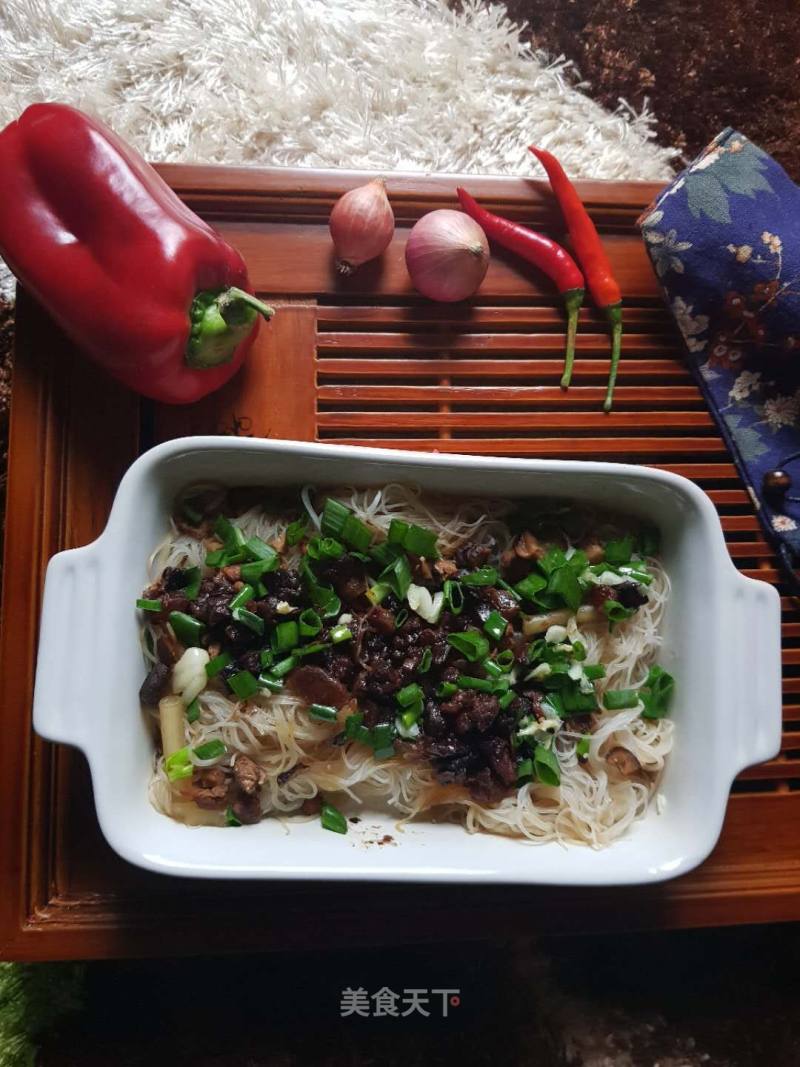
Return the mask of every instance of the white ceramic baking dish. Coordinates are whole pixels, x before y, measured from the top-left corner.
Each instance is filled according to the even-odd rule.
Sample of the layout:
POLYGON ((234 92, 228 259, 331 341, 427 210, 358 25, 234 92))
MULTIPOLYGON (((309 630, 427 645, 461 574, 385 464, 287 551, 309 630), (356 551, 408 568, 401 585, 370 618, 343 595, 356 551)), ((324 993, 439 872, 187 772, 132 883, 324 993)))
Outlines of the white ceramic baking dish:
POLYGON ((147 452, 134 463, 121 481, 106 529, 90 546, 57 554, 48 566, 41 628, 34 705, 34 727, 45 738, 79 747, 89 760, 100 827, 111 846, 131 863, 168 874, 222 878, 351 879, 585 885, 645 883, 680 875, 706 859, 719 836, 731 781, 743 768, 773 757, 779 749, 781 714, 779 598, 770 585, 741 576, 730 563, 716 511, 704 493, 688 480, 646 467, 598 463, 475 458, 265 440, 203 437, 174 440, 147 452), (677 740, 659 789, 664 799, 626 837, 605 850, 532 844, 497 836, 469 834, 456 825, 413 823, 400 830, 390 815, 368 816, 345 837, 323 830, 315 820, 286 827, 271 819, 240 829, 183 826, 155 812, 146 797, 154 750, 136 697, 144 674, 134 601, 146 583, 146 558, 167 529, 167 518, 176 492, 191 483, 210 480, 228 484, 298 485, 374 485, 397 480, 458 494, 490 493, 514 497, 557 496, 598 503, 655 521, 662 531, 664 559, 673 583, 661 662, 678 679, 673 710, 677 740), (393 839, 392 847, 369 847, 385 833, 393 839))

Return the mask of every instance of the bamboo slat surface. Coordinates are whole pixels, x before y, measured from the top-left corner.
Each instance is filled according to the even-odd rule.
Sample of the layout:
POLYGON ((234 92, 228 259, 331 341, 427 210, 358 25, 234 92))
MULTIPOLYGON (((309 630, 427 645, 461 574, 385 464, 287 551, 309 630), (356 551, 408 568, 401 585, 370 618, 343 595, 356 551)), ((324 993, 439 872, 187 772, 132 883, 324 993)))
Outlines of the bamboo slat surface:
POLYGON ((524 180, 398 174, 386 182, 399 221, 397 237, 384 259, 343 280, 335 275, 327 232, 329 208, 341 193, 365 180, 355 173, 171 166, 161 170, 190 206, 209 217, 246 256, 255 288, 279 308, 270 328, 262 330, 245 370, 216 396, 186 409, 141 404, 81 360, 37 306, 20 293, 11 436, 0 690, 4 728, 0 757, 0 955, 21 960, 386 943, 399 936, 421 940, 517 935, 539 929, 572 931, 617 927, 669 927, 800 919, 800 864, 796 829, 800 815, 800 618, 795 600, 783 595, 784 732, 781 756, 742 775, 734 786, 722 838, 712 857, 695 872, 662 886, 605 891, 498 889, 434 888, 194 883, 163 878, 129 867, 105 846, 94 815, 88 772, 81 755, 34 738, 29 717, 43 568, 53 551, 88 542, 101 531, 120 475, 142 448, 183 433, 218 432, 493 455, 599 458, 647 463, 697 480, 718 508, 731 556, 745 574, 776 583, 779 572, 728 454, 681 359, 679 345, 633 224, 657 188, 633 183, 584 183, 581 192, 606 241, 626 298, 623 361, 613 415, 601 413, 609 347, 601 318, 590 308, 581 312, 573 389, 560 391, 563 316, 546 280, 502 255, 495 255, 475 306, 436 306, 415 297, 403 266, 403 247, 410 223, 433 206, 454 206, 454 185, 463 183, 490 207, 564 237, 545 186, 524 180))

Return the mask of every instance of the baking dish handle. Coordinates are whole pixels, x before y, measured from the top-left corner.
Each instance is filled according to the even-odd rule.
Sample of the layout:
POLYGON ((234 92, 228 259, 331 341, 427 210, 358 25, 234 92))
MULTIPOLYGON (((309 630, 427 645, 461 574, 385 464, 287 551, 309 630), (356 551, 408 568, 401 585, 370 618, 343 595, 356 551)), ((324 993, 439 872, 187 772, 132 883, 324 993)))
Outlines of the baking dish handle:
POLYGON ((731 669, 729 690, 734 721, 732 732, 735 736, 733 777, 749 766, 761 763, 776 756, 780 750, 782 722, 781 637, 780 599, 776 589, 764 581, 749 578, 736 573, 730 596, 731 669))
POLYGON ((87 713, 96 681, 93 668, 92 631, 88 621, 98 618, 99 597, 101 588, 99 559, 94 545, 59 553, 50 560, 46 574, 39 638, 39 653, 37 661, 33 708, 34 730, 48 740, 83 747, 87 713))

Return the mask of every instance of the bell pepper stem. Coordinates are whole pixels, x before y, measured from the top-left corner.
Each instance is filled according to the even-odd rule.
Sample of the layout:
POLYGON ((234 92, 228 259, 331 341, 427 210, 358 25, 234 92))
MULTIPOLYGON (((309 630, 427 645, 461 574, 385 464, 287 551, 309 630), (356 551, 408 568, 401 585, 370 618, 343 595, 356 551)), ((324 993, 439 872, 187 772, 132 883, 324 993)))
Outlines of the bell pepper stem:
POLYGON ((196 369, 206 369, 229 362, 233 357, 236 349, 253 329, 258 314, 269 319, 275 311, 254 296, 236 287, 215 291, 208 290, 197 293, 189 310, 190 326, 190 335, 185 355, 187 364, 196 369))
POLYGON ((221 310, 236 302, 244 304, 254 309, 267 320, 274 315, 274 309, 253 295, 236 287, 231 287, 221 293, 219 300, 219 306, 221 310))
POLYGON ((579 310, 583 302, 584 294, 584 289, 574 289, 565 291, 562 295, 567 313, 567 329, 564 364, 564 369, 560 384, 562 389, 567 389, 570 384, 573 371, 578 315, 579 310))
POLYGON ((622 321, 622 307, 621 302, 606 306, 603 310, 611 326, 612 347, 609 376, 606 395, 602 409, 607 413, 611 411, 613 402, 613 397, 617 376, 621 353, 622 321))

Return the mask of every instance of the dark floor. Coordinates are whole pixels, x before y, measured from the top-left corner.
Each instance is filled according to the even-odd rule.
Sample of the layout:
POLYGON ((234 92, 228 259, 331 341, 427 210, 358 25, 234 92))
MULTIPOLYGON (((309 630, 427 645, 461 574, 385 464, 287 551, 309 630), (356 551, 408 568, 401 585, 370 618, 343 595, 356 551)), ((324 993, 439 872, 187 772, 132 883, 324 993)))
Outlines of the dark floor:
POLYGON ((800 179, 800 13, 797 0, 654 0, 504 0, 512 19, 528 22, 535 43, 552 55, 562 53, 575 62, 592 98, 613 110, 622 98, 639 110, 647 97, 656 116, 658 141, 666 146, 677 146, 691 159, 720 129, 732 124, 776 157, 796 180, 800 179))
POLYGON ((800 926, 602 937, 544 939, 538 944, 411 946, 372 952, 90 964, 86 974, 86 1009, 45 1039, 42 1067, 134 1067, 165 1064, 198 1067, 279 1067, 372 1065, 411 1067, 459 1062, 467 1067, 526 1064, 544 1067, 800 1067, 799 980, 800 926), (410 988, 459 990, 460 1002, 442 1018, 440 996, 430 998, 430 1017, 340 1017, 340 998, 344 987, 399 991, 410 988))

